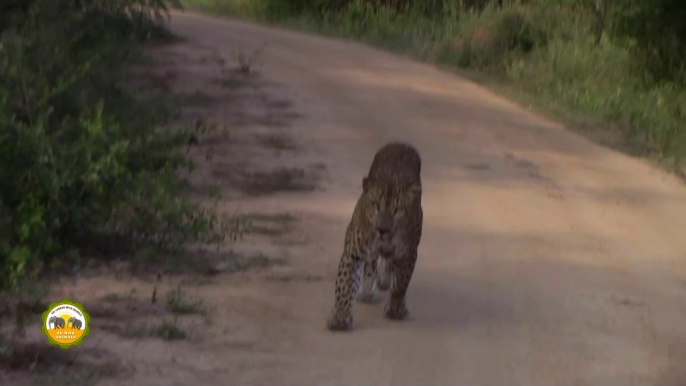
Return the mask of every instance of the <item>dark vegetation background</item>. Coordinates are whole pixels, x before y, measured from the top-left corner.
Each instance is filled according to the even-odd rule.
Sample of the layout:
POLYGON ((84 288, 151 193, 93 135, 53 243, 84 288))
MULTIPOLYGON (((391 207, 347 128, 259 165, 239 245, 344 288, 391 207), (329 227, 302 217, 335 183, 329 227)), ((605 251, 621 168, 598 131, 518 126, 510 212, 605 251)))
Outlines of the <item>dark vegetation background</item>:
MULTIPOLYGON (((178 106, 168 100, 136 98, 123 84, 125 65, 140 61, 140 43, 156 39, 172 39, 162 28, 166 10, 180 5, 174 0, 4 0, 0 5, 0 309, 3 324, 12 316, 20 328, 31 312, 42 312, 39 302, 47 287, 46 272, 76 272, 87 258, 117 257, 141 261, 151 257, 184 253, 183 246, 191 242, 219 243, 233 233, 226 227, 229 220, 217 215, 213 209, 192 203, 182 189, 176 171, 192 166, 185 157, 185 145, 192 133, 190 129, 161 127, 172 119, 178 106)), ((6 347, 0 344, 0 360, 6 347)))
POLYGON ((684 175, 683 159, 686 154, 686 21, 686 2, 679 0, 184 0, 187 7, 244 17, 353 38, 401 52, 426 61, 461 69, 462 73, 485 82, 505 93, 566 121, 572 127, 602 143, 635 155, 647 156, 684 175))

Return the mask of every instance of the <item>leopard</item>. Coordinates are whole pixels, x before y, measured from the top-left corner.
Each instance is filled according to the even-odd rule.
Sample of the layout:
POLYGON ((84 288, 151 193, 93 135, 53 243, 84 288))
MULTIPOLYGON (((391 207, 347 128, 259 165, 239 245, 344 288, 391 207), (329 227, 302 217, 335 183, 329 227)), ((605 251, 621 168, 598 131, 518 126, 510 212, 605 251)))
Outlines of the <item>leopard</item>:
POLYGON ((411 144, 397 141, 388 143, 375 152, 368 174, 362 180, 362 192, 359 196, 345 234, 343 253, 340 259, 335 284, 335 299, 333 312, 327 322, 327 328, 332 331, 351 331, 353 327, 353 305, 355 301, 371 304, 379 302, 378 291, 389 291, 390 295, 384 309, 386 319, 399 321, 409 319, 409 313, 406 303, 406 294, 415 268, 423 224, 421 169, 422 163, 418 150, 411 144))

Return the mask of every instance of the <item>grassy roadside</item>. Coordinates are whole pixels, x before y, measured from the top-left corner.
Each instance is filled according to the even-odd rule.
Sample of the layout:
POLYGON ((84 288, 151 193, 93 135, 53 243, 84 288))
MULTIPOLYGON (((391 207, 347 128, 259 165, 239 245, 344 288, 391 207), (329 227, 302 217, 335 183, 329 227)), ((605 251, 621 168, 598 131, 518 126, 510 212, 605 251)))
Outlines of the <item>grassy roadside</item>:
MULTIPOLYGON (((338 8, 328 5, 336 2, 313 2, 309 5, 296 1, 244 0, 184 0, 185 8, 278 25, 300 30, 351 38, 415 58, 459 73, 544 114, 563 122, 572 129, 601 144, 635 156, 645 157, 682 176, 686 170, 684 163, 686 152, 686 85, 673 79, 656 79, 637 58, 636 43, 607 26, 599 34, 598 23, 599 19, 594 9, 580 6, 573 1, 515 1, 498 8, 493 1, 480 8, 467 8, 462 1, 444 1, 439 11, 409 6, 400 10, 366 1, 356 0, 338 8)), ((620 15, 607 12, 602 21, 608 24, 621 24, 620 15)))
POLYGON ((0 123, 0 315, 0 380, 6 370, 30 370, 37 365, 20 359, 25 347, 25 326, 35 321, 47 306, 44 297, 56 274, 77 274, 87 262, 120 260, 149 264, 184 256, 188 244, 217 244, 240 235, 231 228, 233 220, 219 215, 212 207, 191 200, 179 178, 178 171, 193 168, 184 151, 189 140, 199 129, 171 125, 181 104, 173 96, 142 98, 127 81, 127 69, 143 60, 142 45, 150 42, 165 43, 173 39, 162 23, 166 10, 178 6, 174 0, 124 0, 115 2, 96 0, 8 0, 0 6, 0 123))

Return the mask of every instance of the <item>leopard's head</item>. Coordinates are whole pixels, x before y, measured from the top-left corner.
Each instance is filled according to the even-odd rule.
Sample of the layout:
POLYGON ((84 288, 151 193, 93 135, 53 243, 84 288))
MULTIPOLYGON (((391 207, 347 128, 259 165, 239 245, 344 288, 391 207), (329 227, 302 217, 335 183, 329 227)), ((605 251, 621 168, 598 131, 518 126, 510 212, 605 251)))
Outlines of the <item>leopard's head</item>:
POLYGON ((419 183, 409 183, 403 184, 381 181, 366 177, 363 180, 363 194, 367 203, 367 210, 365 211, 366 221, 373 229, 375 238, 383 240, 392 237, 399 225, 403 223, 407 218, 406 214, 408 209, 413 205, 423 189, 419 183))

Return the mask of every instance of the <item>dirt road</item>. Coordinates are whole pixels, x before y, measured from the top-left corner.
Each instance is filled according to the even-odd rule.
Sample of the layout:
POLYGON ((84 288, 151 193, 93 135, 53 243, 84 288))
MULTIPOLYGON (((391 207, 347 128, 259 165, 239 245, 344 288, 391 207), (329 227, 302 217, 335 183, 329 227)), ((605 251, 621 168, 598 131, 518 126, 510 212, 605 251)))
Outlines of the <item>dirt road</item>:
MULTIPOLYGON (((288 263, 251 274, 224 276, 189 291, 215 307, 211 325, 195 338, 179 342, 110 340, 108 347, 129 360, 135 371, 132 379, 103 381, 107 384, 300 385, 467 385, 686 385, 686 186, 644 162, 604 149, 467 81, 427 66, 356 44, 186 13, 174 15, 170 27, 190 45, 214 51, 223 61, 264 47, 255 68, 271 95, 280 95, 271 105, 289 106, 291 113, 250 125, 290 138, 299 149, 262 162, 242 144, 215 148, 215 157, 246 157, 272 166, 299 165, 304 177, 319 170, 319 186, 226 201, 227 207, 240 202, 242 210, 292 214, 298 219, 291 232, 261 246, 287 259, 288 263), (424 228, 417 269, 407 297, 412 320, 395 323, 382 318, 382 306, 356 305, 354 332, 333 334, 324 328, 333 303, 333 283, 345 229, 375 149, 391 140, 410 141, 423 154, 424 228)), ((187 69, 186 88, 205 90, 194 74, 203 74, 200 64, 187 69)), ((217 120, 228 120, 227 105, 215 105, 210 111, 217 120)), ((274 147, 287 139, 272 139, 274 147)))

